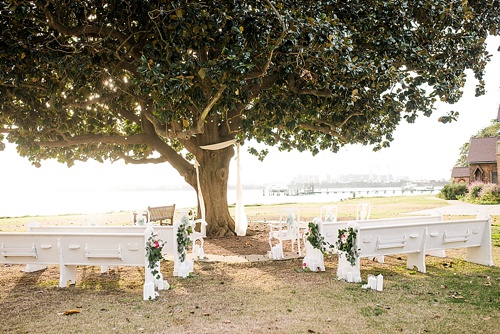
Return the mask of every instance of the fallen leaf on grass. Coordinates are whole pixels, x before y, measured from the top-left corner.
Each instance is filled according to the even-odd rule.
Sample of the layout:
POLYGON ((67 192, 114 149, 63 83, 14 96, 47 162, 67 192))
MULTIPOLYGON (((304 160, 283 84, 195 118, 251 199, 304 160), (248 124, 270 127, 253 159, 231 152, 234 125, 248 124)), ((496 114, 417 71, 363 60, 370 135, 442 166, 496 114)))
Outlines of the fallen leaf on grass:
POLYGON ((482 320, 486 321, 491 319, 491 317, 483 317, 482 320))
POLYGON ((224 320, 223 322, 224 324, 228 324, 232 322, 229 320, 224 320))
POLYGON ((80 311, 75 309, 71 309, 73 310, 67 310, 61 313, 58 313, 58 315, 71 315, 80 313, 80 311))

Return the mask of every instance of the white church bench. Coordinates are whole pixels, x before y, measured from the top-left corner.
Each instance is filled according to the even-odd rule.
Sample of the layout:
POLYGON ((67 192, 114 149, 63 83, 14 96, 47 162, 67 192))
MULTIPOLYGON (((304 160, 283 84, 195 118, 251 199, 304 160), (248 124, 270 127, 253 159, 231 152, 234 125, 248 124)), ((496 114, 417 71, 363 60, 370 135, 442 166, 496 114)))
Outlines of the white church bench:
POLYGON ((359 276, 359 258, 366 257, 370 258, 393 254, 407 254, 407 268, 412 270, 415 266, 419 272, 426 273, 425 255, 430 252, 456 248, 467 248, 466 261, 493 266, 491 242, 491 220, 489 216, 480 214, 477 218, 473 219, 443 221, 439 215, 418 217, 395 218, 344 223, 340 222, 326 223, 319 222, 319 230, 327 244, 336 245, 339 230, 352 225, 357 231, 357 247, 359 251, 359 256, 354 267, 345 261, 345 255, 339 254, 339 267, 338 274, 339 278, 346 278, 347 273, 351 272, 350 276, 355 277, 359 276))

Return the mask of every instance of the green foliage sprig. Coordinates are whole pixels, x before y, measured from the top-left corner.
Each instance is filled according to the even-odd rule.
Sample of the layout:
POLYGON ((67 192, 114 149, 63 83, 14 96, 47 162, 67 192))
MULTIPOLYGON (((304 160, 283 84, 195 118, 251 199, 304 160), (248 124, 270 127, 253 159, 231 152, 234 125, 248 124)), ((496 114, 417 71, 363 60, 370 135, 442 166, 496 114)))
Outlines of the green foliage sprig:
POLYGON ((177 231, 177 236, 178 252, 180 261, 183 262, 185 261, 187 252, 190 244, 190 240, 189 236, 191 235, 193 231, 192 227, 189 223, 189 220, 187 216, 181 217, 181 222, 177 231))
MULTIPOLYGON (((354 266, 357 258, 359 257, 359 250, 361 250, 357 248, 356 242, 357 234, 357 230, 351 227, 343 229, 339 229, 338 234, 338 238, 336 243, 338 251, 345 253, 346 259, 350 262, 351 266, 354 266)), ((339 253, 341 257, 342 254, 343 253, 339 253)))
POLYGON ((325 241, 324 238, 319 231, 319 226, 317 223, 313 222, 309 222, 308 225, 308 231, 305 233, 306 239, 313 247, 314 248, 320 250, 325 256, 328 252, 328 248, 333 249, 336 247, 325 241))
POLYGON ((153 270, 151 272, 158 280, 161 277, 157 268, 157 263, 163 259, 162 250, 166 243, 159 238, 157 234, 152 234, 148 239, 146 243, 146 256, 148 260, 148 268, 153 270))
POLYGON ((324 238, 319 231, 319 225, 313 222, 309 222, 308 225, 308 231, 305 233, 306 239, 312 246, 313 248, 318 249, 325 255, 326 251, 327 242, 324 241, 324 238))

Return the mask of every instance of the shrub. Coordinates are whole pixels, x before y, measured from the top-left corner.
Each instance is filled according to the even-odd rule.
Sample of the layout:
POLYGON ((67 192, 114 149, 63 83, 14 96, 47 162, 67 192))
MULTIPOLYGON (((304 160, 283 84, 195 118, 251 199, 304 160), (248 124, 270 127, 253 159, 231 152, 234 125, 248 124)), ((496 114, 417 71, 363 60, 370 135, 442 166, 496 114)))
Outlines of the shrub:
POLYGON ((500 202, 500 187, 496 184, 490 183, 486 183, 488 184, 484 184, 480 192, 479 193, 480 202, 486 204, 492 204, 500 202))
POLYGON ((480 197, 479 195, 481 191, 484 184, 485 183, 479 182, 474 182, 470 184, 468 188, 468 197, 471 199, 477 199, 480 197))
POLYGON ((440 192, 438 197, 442 198, 446 200, 456 200, 462 198, 467 192, 467 186, 463 183, 451 183, 444 185, 444 186, 440 192))
POLYGON ((500 188, 497 184, 489 183, 485 184, 481 182, 475 182, 470 184, 468 188, 468 192, 464 199, 465 201, 473 203, 484 204, 500 204, 500 188))

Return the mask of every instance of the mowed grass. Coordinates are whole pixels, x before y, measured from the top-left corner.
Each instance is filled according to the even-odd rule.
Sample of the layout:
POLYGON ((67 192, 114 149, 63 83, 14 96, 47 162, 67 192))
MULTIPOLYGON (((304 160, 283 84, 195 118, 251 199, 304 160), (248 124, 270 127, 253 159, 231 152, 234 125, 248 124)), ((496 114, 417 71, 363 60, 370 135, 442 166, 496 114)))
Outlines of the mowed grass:
MULTIPOLYGON (((185 279, 172 277, 173 264, 164 260, 162 264, 162 273, 172 286, 170 290, 161 291, 155 301, 142 301, 143 269, 118 267, 102 275, 98 267, 78 267, 77 285, 66 288, 58 288, 58 267, 52 266, 43 271, 32 273, 21 273, 22 266, 7 266, 0 268, 0 333, 463 333, 498 333, 500 322, 500 264, 499 225, 493 224, 493 256, 497 266, 489 267, 466 262, 464 249, 447 251, 447 258, 427 257, 427 274, 407 269, 405 255, 385 256, 385 264, 362 259, 361 264, 363 284, 369 274, 384 276, 384 290, 380 292, 362 289, 361 284, 345 283, 336 279, 337 257, 332 255, 326 258, 326 271, 321 273, 303 272, 300 260, 272 261, 241 264, 196 262, 194 275, 185 279), (74 311, 72 315, 64 315, 64 311, 74 311)), ((425 197, 372 198, 372 217, 388 217, 445 205, 439 200, 425 197)), ((271 219, 278 210, 276 206, 255 206, 258 217, 247 207, 247 215, 253 220, 271 219)), ((339 203, 339 216, 345 217, 356 204, 357 200, 339 203)), ((314 217, 321 203, 304 205, 304 218, 309 219, 307 211, 314 217)), ((25 230, 21 223, 19 230, 25 230)), ((0 222, 2 229, 7 227, 0 222)))

